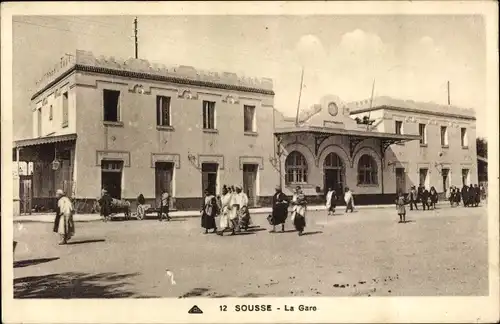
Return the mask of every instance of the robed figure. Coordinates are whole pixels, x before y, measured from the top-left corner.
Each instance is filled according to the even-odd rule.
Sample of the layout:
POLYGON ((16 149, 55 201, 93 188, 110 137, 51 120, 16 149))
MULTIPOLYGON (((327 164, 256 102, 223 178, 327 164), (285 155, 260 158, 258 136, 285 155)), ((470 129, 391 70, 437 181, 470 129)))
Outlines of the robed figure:
POLYGON ((213 229, 213 233, 216 233, 217 227, 216 229, 216 224, 215 217, 219 214, 217 200, 215 196, 211 194, 206 190, 201 212, 201 225, 205 230, 205 234, 207 234, 209 229, 213 229))
POLYGON ((56 192, 56 196, 58 200, 56 210, 56 215, 54 223, 53 231, 59 234, 61 239, 59 245, 66 244, 69 239, 75 234, 75 229, 74 225, 73 216, 74 212, 73 205, 69 198, 65 196, 64 192, 60 188, 56 192))
POLYGON ((271 232, 275 232, 276 225, 282 225, 282 232, 284 232, 284 227, 288 214, 288 208, 289 204, 286 195, 282 191, 280 187, 276 187, 276 192, 272 199, 272 214, 268 218, 269 223, 274 227, 271 232))

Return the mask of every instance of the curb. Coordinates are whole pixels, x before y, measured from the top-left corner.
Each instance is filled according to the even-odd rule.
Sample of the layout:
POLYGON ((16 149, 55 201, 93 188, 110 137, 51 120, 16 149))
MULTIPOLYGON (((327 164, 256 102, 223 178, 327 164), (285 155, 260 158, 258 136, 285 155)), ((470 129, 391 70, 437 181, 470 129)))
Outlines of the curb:
MULTIPOLYGON (((52 223, 53 221, 51 218, 50 220, 44 219, 33 219, 36 217, 41 217, 46 216, 55 217, 51 214, 44 214, 42 215, 31 216, 29 219, 21 219, 24 217, 29 217, 27 216, 17 216, 13 220, 14 223, 52 223)), ((191 211, 180 211, 176 212, 173 212, 169 215, 173 218, 195 218, 200 217, 200 213, 191 211)), ((365 205, 354 207, 357 209, 379 209, 394 208, 394 205, 365 205)), ((77 223, 94 222, 103 222, 99 215, 92 214, 92 218, 88 219, 76 219, 73 221, 77 223)), ((250 209, 250 213, 254 215, 265 214, 271 212, 271 208, 260 208, 255 210, 250 209)), ((319 206, 311 206, 307 209, 310 211, 326 211, 326 206, 319 206)), ((151 220, 156 218, 152 212, 151 216, 145 218, 144 220, 151 220)), ((448 204, 448 202, 440 202, 436 205, 440 206, 448 204)), ((115 219, 122 219, 124 216, 116 216, 115 219)), ((340 209, 345 206, 340 206, 336 209, 340 209)), ((138 220, 133 218, 130 220, 138 220)), ((77 218, 79 214, 76 214, 77 218)))

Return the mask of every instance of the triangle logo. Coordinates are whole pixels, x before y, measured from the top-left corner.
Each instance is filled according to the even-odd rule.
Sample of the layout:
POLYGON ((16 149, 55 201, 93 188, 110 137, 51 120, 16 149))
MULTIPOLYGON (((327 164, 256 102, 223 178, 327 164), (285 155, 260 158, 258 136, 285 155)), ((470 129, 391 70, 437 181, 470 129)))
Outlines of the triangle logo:
POLYGON ((188 314, 203 314, 203 311, 196 305, 194 305, 188 312, 188 314))

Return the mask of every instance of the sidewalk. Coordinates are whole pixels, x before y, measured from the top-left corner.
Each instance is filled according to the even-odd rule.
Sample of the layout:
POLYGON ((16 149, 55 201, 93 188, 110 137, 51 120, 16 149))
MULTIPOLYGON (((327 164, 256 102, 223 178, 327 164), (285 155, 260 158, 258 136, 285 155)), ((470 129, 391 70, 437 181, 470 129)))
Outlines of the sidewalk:
MULTIPOLYGON (((30 215, 13 216, 13 222, 16 223, 33 222, 50 223, 54 221, 55 213, 38 213, 30 215)), ((101 221, 101 218, 99 214, 74 214, 74 222, 84 222, 101 221)), ((176 211, 170 213, 170 217, 200 217, 200 211, 176 211)), ((376 205, 356 206, 356 209, 362 210, 367 209, 396 208, 392 203, 391 205, 376 205)), ((262 214, 271 213, 271 207, 265 207, 263 208, 250 208, 250 214, 262 214)), ((324 205, 318 205, 314 206, 308 206, 308 211, 323 211, 327 209, 324 205)), ((150 219, 156 217, 156 215, 152 213, 147 215, 145 219, 150 219)), ((450 204, 446 201, 442 201, 437 204, 438 206, 450 204)), ((113 217, 118 217, 120 218, 124 216, 123 214, 117 214, 113 217)), ((339 206, 338 210, 342 210, 346 206, 339 206)))

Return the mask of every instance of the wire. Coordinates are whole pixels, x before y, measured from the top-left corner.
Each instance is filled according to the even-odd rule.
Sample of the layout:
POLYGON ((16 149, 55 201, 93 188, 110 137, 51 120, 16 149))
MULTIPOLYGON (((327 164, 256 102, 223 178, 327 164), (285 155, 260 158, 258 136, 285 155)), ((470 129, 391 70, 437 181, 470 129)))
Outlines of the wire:
MULTIPOLYGON (((23 21, 13 20, 14 23, 17 23, 31 25, 60 31, 65 32, 67 32, 79 35, 87 35, 95 37, 107 38, 110 36, 100 35, 96 33, 86 33, 79 31, 75 31, 70 29, 66 29, 58 27, 50 26, 28 22, 23 21)), ((122 34, 118 36, 125 36, 132 37, 132 36, 122 34)))

